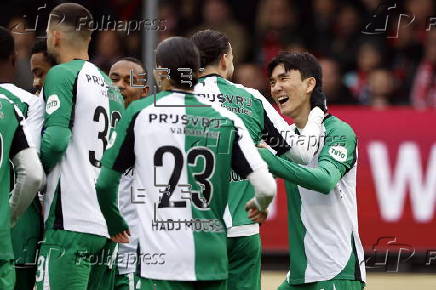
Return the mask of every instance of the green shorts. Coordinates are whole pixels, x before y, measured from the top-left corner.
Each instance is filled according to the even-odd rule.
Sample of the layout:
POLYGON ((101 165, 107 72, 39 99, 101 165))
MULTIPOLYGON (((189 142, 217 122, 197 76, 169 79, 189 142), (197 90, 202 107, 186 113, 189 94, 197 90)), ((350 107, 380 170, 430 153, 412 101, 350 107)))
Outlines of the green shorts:
POLYGON ((290 284, 285 280, 278 288, 278 290, 360 290, 364 289, 364 283, 360 281, 344 280, 331 280, 311 283, 295 285, 290 284))
POLYGON ((15 290, 33 290, 35 283, 36 266, 35 262, 37 258, 37 254, 42 236, 42 230, 43 222, 42 224, 41 206, 37 196, 30 206, 17 221, 17 223, 15 227, 11 229, 11 233, 12 243, 14 251, 16 279, 15 290))
POLYGON ((249 290, 261 290, 261 245, 260 234, 250 236, 232 237, 227 238, 229 266, 228 289, 249 290))
POLYGON ((37 263, 36 285, 38 290, 46 289, 57 290, 80 290, 87 289, 90 280, 100 279, 96 277, 91 277, 98 265, 102 263, 101 258, 101 252, 105 247, 108 239, 104 237, 85 233, 61 230, 46 230, 44 238, 44 243, 42 243, 37 263))
POLYGON ((88 289, 109 290, 113 290, 114 286, 116 273, 116 269, 114 261, 116 259, 115 255, 116 253, 115 251, 116 243, 109 239, 107 239, 106 244, 100 253, 98 258, 103 261, 98 263, 92 268, 88 285, 88 289))
POLYGON ((14 289, 15 279, 16 279, 15 274, 13 262, 12 260, 0 260, 0 289, 5 290, 12 290, 14 289))
POLYGON ((227 280, 207 281, 169 281, 148 279, 140 277, 136 286, 138 287, 135 289, 148 290, 176 290, 174 289, 181 290, 227 290, 227 280))
POLYGON ((120 275, 116 275, 115 278, 114 290, 131 290, 140 289, 140 281, 139 283, 140 278, 133 273, 129 273, 129 274, 120 275))

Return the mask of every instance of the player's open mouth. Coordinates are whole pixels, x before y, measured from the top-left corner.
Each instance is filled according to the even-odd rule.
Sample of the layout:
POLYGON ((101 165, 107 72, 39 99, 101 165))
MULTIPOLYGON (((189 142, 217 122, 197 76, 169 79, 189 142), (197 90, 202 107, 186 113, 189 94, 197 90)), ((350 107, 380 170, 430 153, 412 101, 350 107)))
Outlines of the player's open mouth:
POLYGON ((289 100, 289 97, 287 96, 284 96, 280 97, 276 100, 278 101, 280 105, 283 105, 285 103, 289 100))

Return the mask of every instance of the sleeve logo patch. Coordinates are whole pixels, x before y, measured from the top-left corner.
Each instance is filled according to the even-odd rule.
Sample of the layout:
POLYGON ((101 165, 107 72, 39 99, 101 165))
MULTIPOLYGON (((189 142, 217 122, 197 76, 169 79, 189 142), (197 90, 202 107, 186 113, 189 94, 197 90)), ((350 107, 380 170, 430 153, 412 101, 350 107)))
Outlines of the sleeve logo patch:
POLYGON ((347 150, 344 146, 340 146, 339 145, 335 146, 332 146, 329 150, 329 155, 335 159, 337 161, 341 162, 345 162, 347 159, 347 150))
POLYGON ((58 95, 54 94, 52 96, 51 94, 47 100, 46 106, 46 110, 47 114, 51 114, 60 108, 60 101, 58 95))

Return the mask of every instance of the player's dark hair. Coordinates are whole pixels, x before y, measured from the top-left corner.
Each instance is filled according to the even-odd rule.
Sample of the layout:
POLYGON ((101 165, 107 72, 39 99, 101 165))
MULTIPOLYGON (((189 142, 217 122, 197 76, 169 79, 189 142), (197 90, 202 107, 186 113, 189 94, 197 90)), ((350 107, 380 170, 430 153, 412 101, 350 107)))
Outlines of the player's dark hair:
POLYGON ((177 88, 186 89, 192 89, 197 84, 198 80, 197 76, 200 65, 200 58, 198 50, 194 43, 190 39, 183 37, 170 37, 159 44, 156 50, 156 63, 157 65, 170 70, 169 75, 171 83, 177 88), (187 68, 192 70, 192 80, 187 77, 182 77, 182 74, 189 75, 189 72, 179 70, 183 68, 187 68), (190 80, 191 84, 188 83, 190 80))
POLYGON ((14 53, 15 48, 14 44, 14 40, 10 31, 4 27, 0 25, 0 61, 4 61, 9 59, 8 58, 14 53))
POLYGON ((55 59, 52 55, 47 52, 47 47, 46 40, 44 39, 39 39, 41 40, 37 40, 34 44, 31 51, 31 54, 35 54, 42 53, 46 62, 50 64, 52 66, 57 65, 57 63, 55 59))
POLYGON ((128 61, 134 63, 138 65, 142 68, 143 71, 145 71, 144 65, 143 65, 142 61, 141 61, 138 59, 134 57, 122 57, 118 59, 112 64, 115 64, 116 62, 123 61, 128 61))
POLYGON ((50 25, 63 25, 71 28, 71 31, 75 31, 84 37, 88 37, 91 35, 93 27, 93 17, 89 10, 83 6, 77 3, 62 3, 55 7, 50 13, 49 21, 50 25))
POLYGON ((287 72, 291 70, 296 70, 300 72, 302 80, 303 80, 309 77, 315 77, 316 83, 314 90, 322 88, 322 72, 321 67, 319 63, 315 57, 311 54, 306 52, 300 53, 281 52, 269 63, 267 69, 269 78, 271 77, 273 69, 277 66, 281 64, 284 66, 284 70, 287 72))
POLYGON ((218 31, 208 29, 196 32, 191 38, 191 39, 198 48, 200 53, 201 67, 205 67, 208 65, 212 65, 217 64, 222 55, 229 52, 230 46, 228 37, 224 34, 218 31))

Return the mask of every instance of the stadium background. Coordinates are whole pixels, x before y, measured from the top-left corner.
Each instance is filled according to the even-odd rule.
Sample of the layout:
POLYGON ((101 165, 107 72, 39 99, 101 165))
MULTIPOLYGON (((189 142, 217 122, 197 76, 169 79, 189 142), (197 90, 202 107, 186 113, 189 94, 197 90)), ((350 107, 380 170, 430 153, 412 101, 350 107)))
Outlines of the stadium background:
MULTIPOLYGON (((358 195, 360 232, 365 249, 369 274, 368 289, 436 289, 436 259, 436 222, 434 216, 436 205, 436 69, 436 2, 432 0, 387 1, 373 0, 350 1, 332 0, 203 0, 156 1, 146 0, 110 0, 106 1, 75 1, 90 9, 97 23, 91 46, 91 61, 107 71, 114 60, 122 56, 134 56, 145 60, 145 50, 153 46, 145 38, 150 34, 155 36, 157 42, 173 35, 189 36, 198 29, 211 28, 225 32, 231 40, 235 56, 234 81, 258 89, 269 97, 265 66, 279 50, 310 51, 320 59, 324 75, 323 84, 331 112, 350 123, 359 137, 358 195), (156 4, 155 14, 147 10, 147 1, 156 4), (128 32, 123 24, 128 21, 132 24, 128 32), (115 20, 120 24, 113 30, 115 20)), ((35 40, 44 36, 49 11, 62 1, 35 1, 16 0, 1 2, 0 25, 11 28, 16 42, 18 71, 16 84, 31 91, 32 79, 29 61, 31 48, 35 40)), ((271 210, 270 220, 261 227, 264 253, 263 268, 264 289, 274 289, 284 278, 288 262, 286 202, 282 184, 279 180, 280 193, 271 210)))

